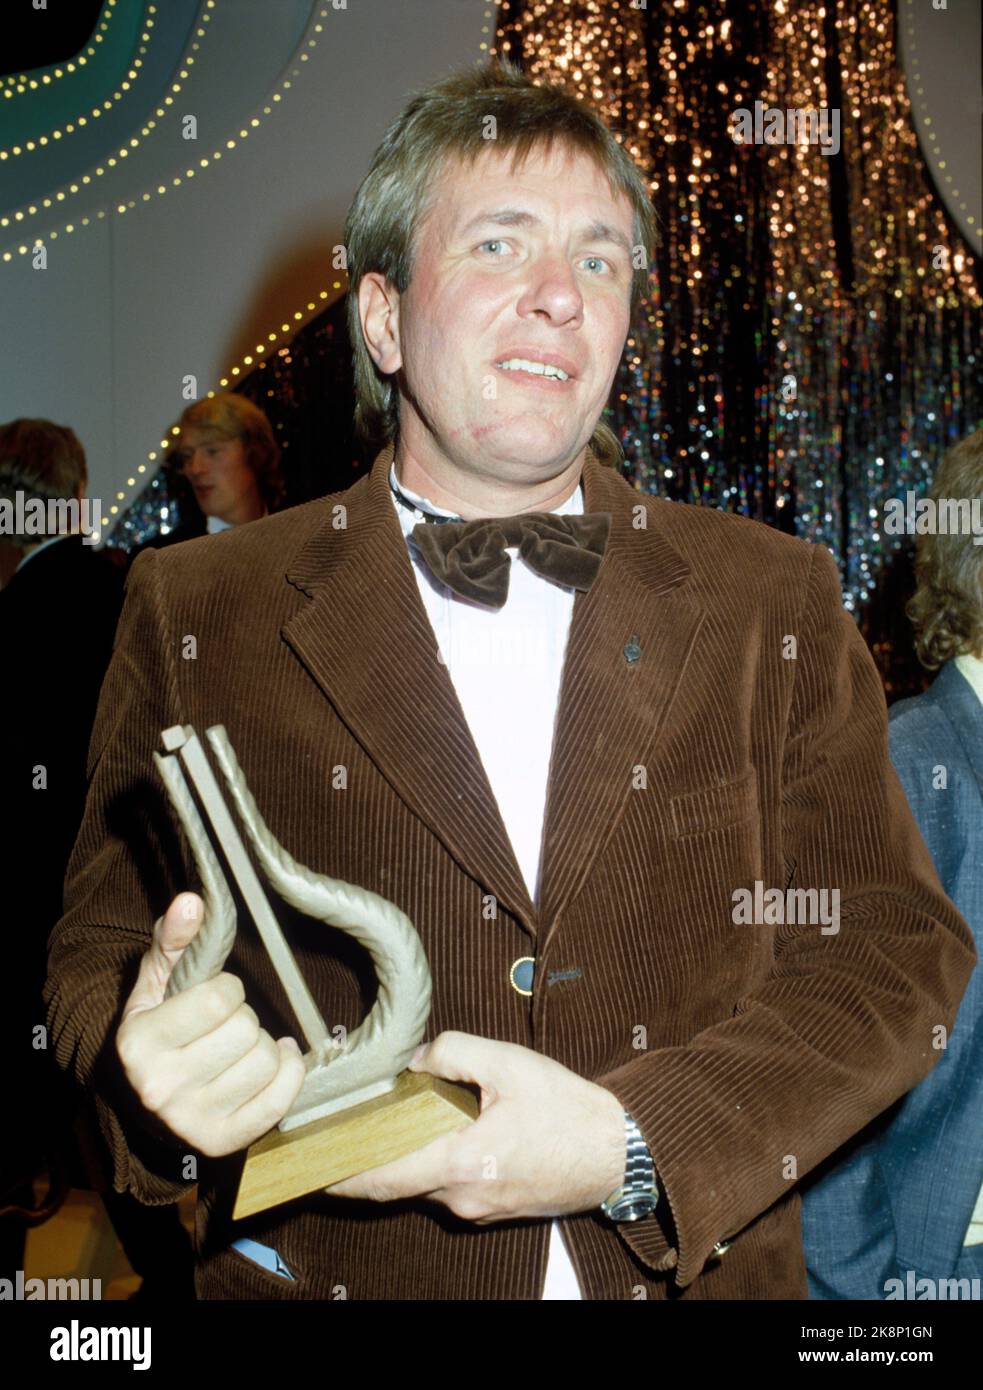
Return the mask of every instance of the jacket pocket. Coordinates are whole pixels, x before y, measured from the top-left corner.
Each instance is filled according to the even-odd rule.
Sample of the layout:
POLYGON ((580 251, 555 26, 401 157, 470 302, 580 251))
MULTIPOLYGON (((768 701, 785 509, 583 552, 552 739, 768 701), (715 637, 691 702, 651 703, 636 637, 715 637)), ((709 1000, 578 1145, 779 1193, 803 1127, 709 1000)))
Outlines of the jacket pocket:
POLYGON ((679 837, 712 829, 723 829, 730 825, 758 818, 758 807, 756 769, 752 766, 735 779, 677 794, 670 799, 670 807, 673 836, 679 837))
POLYGON ((219 1259, 226 1259, 239 1266, 245 1273, 254 1278, 275 1296, 286 1297, 297 1297, 303 1285, 303 1273, 297 1267, 293 1260, 283 1260, 293 1277, 289 1279, 266 1268, 255 1260, 230 1245, 222 1253, 219 1259))

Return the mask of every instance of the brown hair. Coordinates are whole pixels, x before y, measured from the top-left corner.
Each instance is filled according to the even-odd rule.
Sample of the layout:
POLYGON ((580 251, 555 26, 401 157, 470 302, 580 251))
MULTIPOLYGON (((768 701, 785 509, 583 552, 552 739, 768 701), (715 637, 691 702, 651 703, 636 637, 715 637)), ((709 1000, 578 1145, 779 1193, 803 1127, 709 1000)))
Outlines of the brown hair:
MULTIPOLYGON (((363 340, 358 304, 358 288, 365 273, 378 271, 402 294, 411 282, 417 230, 434 205, 436 181, 446 160, 454 155, 471 164, 490 145, 483 132, 489 116, 496 120, 496 148, 512 151, 512 171, 534 147, 545 146, 548 153, 556 139, 595 160, 607 177, 614 191, 626 195, 634 210, 634 244, 645 252, 645 262, 632 276, 631 312, 647 290, 648 268, 656 247, 657 220, 643 175, 600 117, 579 99, 556 85, 537 85, 505 60, 494 60, 483 67, 453 75, 414 94, 389 127, 351 204, 343 234, 349 277, 347 320, 354 356, 356 433, 374 449, 398 437, 399 394, 392 380, 379 372, 363 340)), ((602 460, 611 464, 623 456, 616 436, 605 423, 599 422, 589 443, 602 460)))
POLYGON ((281 452, 266 414, 246 397, 237 393, 220 393, 191 404, 185 409, 175 427, 178 431, 166 454, 166 468, 177 491, 185 494, 187 487, 182 472, 182 436, 185 429, 196 428, 207 438, 241 439, 244 445, 246 462, 256 477, 260 493, 271 514, 282 504, 286 490, 280 467, 281 452))
MULTIPOLYGON (((19 418, 0 426, 0 498, 13 503, 16 492, 24 493, 26 500, 70 500, 78 496, 80 486, 88 481, 86 459, 83 447, 72 429, 43 419, 19 418)), ((32 534, 21 536, 10 534, 2 538, 21 550, 38 542, 39 536, 32 534)))
MULTIPOLYGON (((983 648, 983 545, 975 545, 973 532, 961 530, 941 534, 919 533, 916 542, 916 591, 905 610, 914 627, 916 650, 921 664, 934 670, 950 659, 964 653, 978 654, 983 648)), ((979 429, 947 450, 928 494, 937 504, 940 498, 978 499, 983 506, 983 429, 979 429)))

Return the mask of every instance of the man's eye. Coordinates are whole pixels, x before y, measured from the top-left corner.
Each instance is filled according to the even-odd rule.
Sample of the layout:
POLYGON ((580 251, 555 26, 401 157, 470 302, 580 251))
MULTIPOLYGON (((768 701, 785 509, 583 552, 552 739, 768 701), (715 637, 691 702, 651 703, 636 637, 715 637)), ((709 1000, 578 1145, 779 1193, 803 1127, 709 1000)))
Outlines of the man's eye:
POLYGON ((502 239, 491 239, 479 245, 477 249, 481 250, 487 247, 494 246, 504 247, 507 243, 502 239))
POLYGON ((594 256, 590 256, 583 259, 586 261, 591 261, 606 269, 610 269, 608 263, 602 258, 594 256))

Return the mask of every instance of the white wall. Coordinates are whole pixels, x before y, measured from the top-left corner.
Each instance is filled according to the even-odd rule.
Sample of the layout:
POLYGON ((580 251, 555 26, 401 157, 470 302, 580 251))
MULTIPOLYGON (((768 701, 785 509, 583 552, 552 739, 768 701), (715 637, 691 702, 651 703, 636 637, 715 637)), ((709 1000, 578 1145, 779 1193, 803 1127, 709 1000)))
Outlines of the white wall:
POLYGON ((345 276, 330 267, 350 200, 387 125, 411 89, 483 58, 494 37, 494 6, 482 0, 346 0, 214 0, 193 73, 161 127, 111 174, 49 212, 24 220, 16 238, 0 235, 0 419, 38 415, 75 428, 88 454, 90 496, 101 498, 106 534, 112 527, 111 505, 126 508, 159 466, 147 460, 185 405, 181 378, 194 373, 200 397, 219 388, 220 377, 287 321, 292 327, 270 346, 273 350, 342 291, 345 276), (47 249, 47 269, 37 269, 16 249, 40 236, 47 249), (217 148, 223 157, 174 188, 169 181, 217 148), (198 141, 181 139, 181 118, 188 112, 198 116, 198 141), (308 14, 299 44, 299 9, 308 14))
POLYGON ((911 0, 899 0, 897 21, 900 54, 921 151, 948 211, 977 257, 983 252, 983 168, 980 133, 981 47, 981 0, 943 0, 939 3, 918 4, 911 0))

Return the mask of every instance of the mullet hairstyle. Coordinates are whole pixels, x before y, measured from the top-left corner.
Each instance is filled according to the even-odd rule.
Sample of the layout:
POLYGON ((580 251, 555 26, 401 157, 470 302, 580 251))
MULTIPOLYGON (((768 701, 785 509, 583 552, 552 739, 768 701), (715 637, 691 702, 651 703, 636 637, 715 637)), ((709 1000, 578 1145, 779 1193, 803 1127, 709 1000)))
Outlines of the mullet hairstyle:
MULTIPOLYGON (((380 373, 363 340, 358 304, 358 288, 365 273, 380 272, 401 295, 408 288, 412 274, 418 229, 434 206, 437 181, 445 163, 454 156, 470 165, 488 148, 512 151, 512 172, 535 147, 551 151, 555 140, 593 159, 607 177, 613 192, 625 195, 634 209, 634 262, 641 247, 645 264, 633 268, 630 307, 632 315, 647 291, 649 271, 657 244, 657 219, 643 175, 603 120, 582 101, 556 85, 537 85, 506 61, 493 61, 478 69, 458 73, 415 93, 389 127, 351 204, 343 232, 349 278, 346 318, 354 357, 355 433, 374 452, 399 438, 399 395, 392 378, 380 373), (495 140, 484 138, 487 119, 494 118, 495 140)), ((614 464, 624 457, 618 440, 608 425, 599 420, 589 444, 603 464, 614 464)))
MULTIPOLYGON (((917 535, 915 568, 917 587, 905 610, 914 628, 916 651, 921 664, 932 671, 961 653, 979 654, 983 649, 983 545, 975 544, 972 530, 938 534, 922 533, 917 535)), ((983 506, 983 429, 979 429, 948 450, 937 472, 929 495, 937 504, 941 498, 967 499, 972 505, 974 498, 983 506)))
POLYGON ((180 498, 188 498, 193 494, 183 474, 182 446, 184 429, 189 428, 199 430, 206 439, 242 439, 246 463, 255 476, 262 499, 271 514, 281 508, 286 492, 285 484, 280 466, 281 451, 268 418, 262 410, 246 397, 238 393, 229 392, 203 398, 189 405, 181 415, 165 462, 169 482, 180 498))

